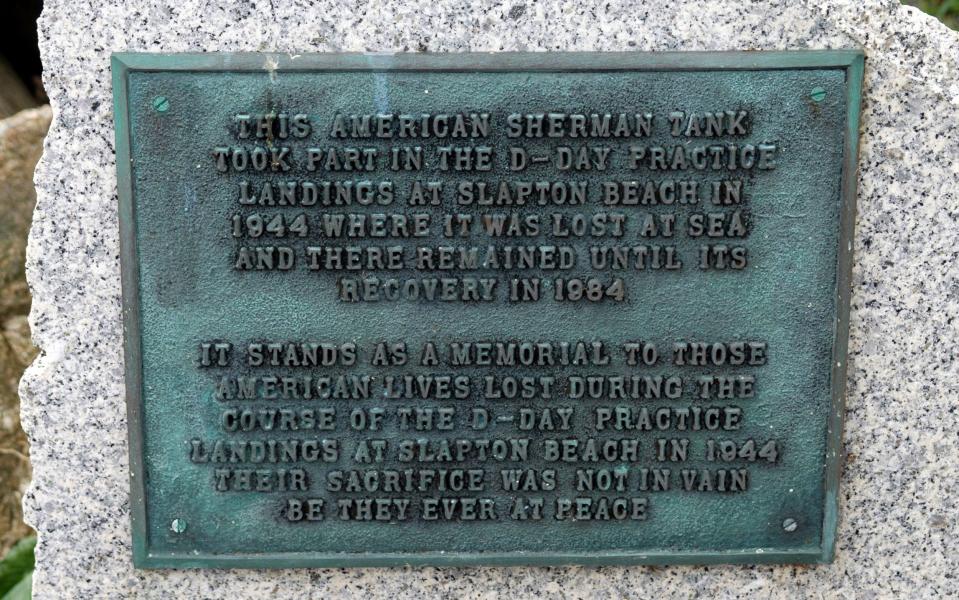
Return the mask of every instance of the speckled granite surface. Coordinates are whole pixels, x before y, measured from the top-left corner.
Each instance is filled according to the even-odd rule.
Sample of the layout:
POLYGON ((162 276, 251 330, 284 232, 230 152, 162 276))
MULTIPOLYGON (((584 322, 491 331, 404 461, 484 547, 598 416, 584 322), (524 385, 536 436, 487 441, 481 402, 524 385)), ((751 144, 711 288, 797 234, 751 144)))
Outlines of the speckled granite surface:
POLYGON ((31 318, 35 340, 43 352, 22 381, 23 421, 31 440, 35 480, 26 501, 27 517, 40 534, 35 591, 37 598, 257 598, 424 597, 867 598, 959 596, 959 266, 959 137, 954 120, 959 108, 959 35, 894 0, 695 0, 465 3, 456 1, 352 3, 329 0, 48 0, 39 26, 45 83, 56 114, 37 175, 38 205, 29 248, 29 279, 35 298, 31 318), (849 456, 842 480, 842 512, 836 563, 818 567, 463 569, 137 572, 130 563, 126 432, 121 341, 119 261, 109 54, 113 51, 291 51, 702 50, 818 48, 864 46, 867 62, 852 320, 846 446, 849 456))

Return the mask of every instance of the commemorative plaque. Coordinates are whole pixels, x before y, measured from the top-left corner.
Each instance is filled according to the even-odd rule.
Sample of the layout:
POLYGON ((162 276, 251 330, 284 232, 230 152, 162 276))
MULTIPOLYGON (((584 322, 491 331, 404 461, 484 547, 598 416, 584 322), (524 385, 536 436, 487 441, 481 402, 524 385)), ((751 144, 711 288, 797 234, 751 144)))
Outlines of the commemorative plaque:
POLYGON ((773 562, 824 562, 833 558, 845 375, 862 54, 845 51, 648 54, 279 55, 275 54, 115 55, 113 61, 135 564, 142 567, 235 567, 773 562))

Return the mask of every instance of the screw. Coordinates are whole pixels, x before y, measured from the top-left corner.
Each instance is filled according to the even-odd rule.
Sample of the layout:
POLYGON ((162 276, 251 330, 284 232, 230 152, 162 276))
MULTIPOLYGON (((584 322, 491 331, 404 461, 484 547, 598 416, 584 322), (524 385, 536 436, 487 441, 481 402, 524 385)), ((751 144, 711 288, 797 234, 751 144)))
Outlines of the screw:
POLYGON ((168 111, 169 107, 169 100, 164 96, 158 96, 153 99, 153 108, 158 112, 163 113, 168 111))
POLYGON ((177 518, 179 519, 174 519, 171 523, 170 529, 175 533, 183 533, 187 528, 187 524, 185 520, 177 518))
POLYGON ((810 98, 816 102, 821 102, 826 97, 826 91, 820 87, 816 87, 811 90, 810 98))
POLYGON ((793 518, 788 518, 783 521, 782 526, 785 531, 789 532, 793 532, 798 528, 798 524, 793 518))

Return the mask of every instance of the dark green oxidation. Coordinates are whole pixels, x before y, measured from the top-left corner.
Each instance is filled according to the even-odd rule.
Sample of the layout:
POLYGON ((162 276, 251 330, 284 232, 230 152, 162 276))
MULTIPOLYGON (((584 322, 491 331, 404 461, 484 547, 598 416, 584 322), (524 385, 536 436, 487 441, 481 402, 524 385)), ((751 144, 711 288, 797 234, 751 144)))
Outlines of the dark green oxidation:
MULTIPOLYGON (((445 565, 662 564, 829 562, 834 554, 845 376, 858 125, 863 57, 857 50, 814 52, 432 55, 119 54, 113 59, 131 472, 134 562, 143 568, 445 565), (225 403, 212 398, 215 380, 231 369, 199 369, 197 347, 203 341, 226 340, 240 346, 258 340, 355 342, 363 350, 380 341, 404 341, 413 349, 425 342, 497 340, 641 340, 667 345, 677 340, 759 340, 769 345, 769 363, 756 370, 757 397, 741 401, 745 423, 734 439, 780 440, 782 456, 773 464, 750 464, 750 490, 735 494, 670 491, 641 494, 649 499, 649 518, 642 521, 352 521, 288 522, 283 516, 284 493, 217 492, 212 484, 212 465, 190 462, 190 439, 257 439, 265 434, 224 434, 218 421, 225 403), (505 148, 504 116, 513 112, 695 112, 749 110, 752 127, 746 141, 778 145, 777 168, 747 173, 749 268, 739 272, 698 269, 692 253, 682 273, 627 271, 628 298, 624 303, 429 303, 421 301, 339 303, 333 276, 312 271, 237 273, 229 220, 237 211, 237 175, 215 172, 212 148, 235 144, 233 116, 246 113, 306 113, 316 126, 308 145, 329 145, 329 118, 338 113, 434 113, 489 112, 494 118, 489 145, 505 148)), ((511 425, 494 423, 484 432, 353 431, 346 427, 311 435, 345 440, 517 436, 511 425)), ((490 174, 452 175, 376 172, 366 178, 391 179, 403 190, 416 178, 518 180, 499 166, 490 174)), ((645 178, 617 163, 604 173, 564 175, 543 171, 541 179, 624 180, 645 178)), ((405 406, 514 409, 515 403, 472 400, 406 402, 405 406)), ((620 466, 534 462, 531 468, 556 467, 565 495, 578 496, 571 485, 573 468, 620 466)), ((334 465, 311 463, 315 484, 306 496, 336 498, 323 490, 323 470, 352 467, 345 457, 334 465)), ((671 469, 714 467, 701 460, 706 435, 693 432, 694 456, 671 469)), ((682 400, 644 401, 649 407, 707 403, 686 393, 682 400)), ((581 427, 570 433, 523 432, 527 437, 587 437, 591 432, 581 427)), ((532 408, 593 402, 556 399, 530 401, 532 408)), ((545 151, 561 142, 521 139, 530 150, 545 151)), ((335 145, 389 146, 403 141, 339 141, 335 145)), ((660 122, 648 143, 673 143, 660 122)), ((333 401, 339 415, 370 401, 333 401)), ((591 368, 554 368, 557 378, 591 372, 591 368)), ((676 246, 690 254, 700 242, 677 236, 676 246)), ((665 363, 649 369, 650 375, 677 371, 665 363)), ((507 501, 509 494, 490 486, 488 494, 507 501)), ((431 138, 420 144, 430 151, 444 143, 431 138)), ((299 169, 289 179, 321 178, 299 169)), ((705 175, 690 170, 672 176, 696 179, 705 175)), ((681 371, 685 377, 712 373, 707 369, 681 371)), ((471 465, 496 473, 501 464, 471 465)), ((429 373, 431 369, 411 366, 402 372, 429 373)), ((587 240, 571 242, 586 255, 587 240)), ((410 212, 399 203, 384 212, 410 212)), ((648 448, 653 433, 638 433, 648 448)), ((582 211, 609 210, 595 204, 582 211)), ((304 401, 271 402, 296 406, 304 401)))

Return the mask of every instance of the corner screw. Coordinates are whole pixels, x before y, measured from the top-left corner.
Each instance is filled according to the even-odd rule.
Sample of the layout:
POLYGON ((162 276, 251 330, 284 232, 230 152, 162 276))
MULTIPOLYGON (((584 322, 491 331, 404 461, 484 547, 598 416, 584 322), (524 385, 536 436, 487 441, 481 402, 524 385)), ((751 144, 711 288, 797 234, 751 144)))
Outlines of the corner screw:
POLYGON ((158 96, 153 99, 153 108, 158 112, 163 113, 168 111, 169 107, 169 101, 167 97, 163 96, 158 96))
POLYGON ((187 529, 187 525, 185 520, 181 519, 175 519, 171 522, 170 529, 175 533, 183 533, 187 529))
POLYGON ((817 102, 821 102, 826 97, 826 91, 820 87, 816 87, 811 90, 810 96, 813 101, 817 102))
POLYGON ((787 532, 793 532, 798 528, 798 524, 793 518, 788 518, 783 521, 782 525, 783 529, 787 532))

